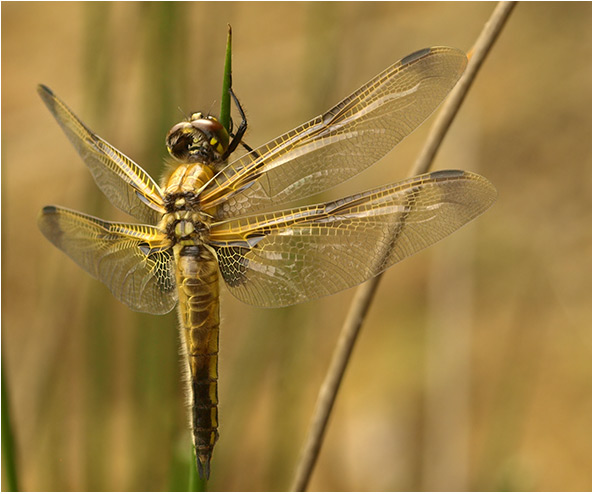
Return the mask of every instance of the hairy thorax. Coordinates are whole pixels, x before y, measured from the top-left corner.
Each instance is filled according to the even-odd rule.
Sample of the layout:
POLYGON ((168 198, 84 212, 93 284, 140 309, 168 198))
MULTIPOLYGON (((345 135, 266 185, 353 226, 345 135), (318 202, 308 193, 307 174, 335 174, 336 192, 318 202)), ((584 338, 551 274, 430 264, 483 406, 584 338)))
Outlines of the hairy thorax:
POLYGON ((191 245, 201 245, 205 243, 212 218, 208 211, 203 211, 200 206, 199 195, 202 188, 212 177, 214 173, 210 166, 200 163, 191 163, 178 166, 164 182, 164 200, 166 212, 161 221, 159 227, 167 236, 173 244, 181 247, 191 245))

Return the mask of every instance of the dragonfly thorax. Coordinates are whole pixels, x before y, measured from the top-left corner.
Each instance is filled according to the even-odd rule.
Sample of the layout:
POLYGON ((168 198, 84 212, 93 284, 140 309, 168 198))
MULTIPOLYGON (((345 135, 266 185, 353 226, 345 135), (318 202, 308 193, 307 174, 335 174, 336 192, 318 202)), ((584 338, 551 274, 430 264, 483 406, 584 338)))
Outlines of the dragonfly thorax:
POLYGON ((207 164, 201 163, 190 163, 181 165, 174 169, 168 177, 166 177, 163 183, 164 199, 164 204, 168 213, 180 209, 187 209, 188 207, 197 206, 198 197, 202 187, 210 181, 214 175, 214 171, 212 167, 207 164))
POLYGON ((161 230, 165 232, 172 244, 193 245, 204 243, 209 230, 210 218, 208 215, 198 211, 181 210, 173 213, 168 213, 164 215, 159 226, 161 230))
POLYGON ((229 135, 223 125, 213 116, 204 116, 199 112, 192 114, 188 120, 177 124, 171 128, 166 137, 166 143, 168 151, 173 158, 182 163, 198 162, 207 164, 219 161, 229 146, 229 135))
POLYGON ((202 163, 188 163, 178 166, 165 180, 163 185, 164 195, 164 204, 166 212, 161 221, 159 227, 167 236, 173 244, 183 244, 187 245, 204 242, 207 234, 212 217, 209 212, 201 209, 200 198, 200 190, 214 175, 214 171, 209 165, 202 163))

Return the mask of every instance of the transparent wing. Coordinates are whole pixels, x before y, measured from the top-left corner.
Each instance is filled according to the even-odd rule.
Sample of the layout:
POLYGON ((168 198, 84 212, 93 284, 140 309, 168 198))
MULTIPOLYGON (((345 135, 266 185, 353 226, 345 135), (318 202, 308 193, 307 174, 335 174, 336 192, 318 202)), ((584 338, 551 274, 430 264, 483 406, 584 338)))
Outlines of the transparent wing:
POLYGON ((113 205, 143 222, 151 224, 156 224, 164 212, 162 193, 159 187, 147 173, 133 161, 87 128, 65 104, 50 89, 43 85, 38 85, 38 93, 90 170, 96 183, 113 205))
POLYGON ((384 71, 326 113, 260 147, 230 164, 214 177, 201 194, 201 202, 206 209, 217 206, 219 219, 236 217, 262 210, 272 205, 303 198, 334 186, 352 177, 380 159, 424 121, 436 108, 455 84, 466 67, 467 57, 462 51, 445 47, 434 47, 411 54, 384 71))
POLYGON ((221 272, 231 292, 243 302, 264 307, 277 307, 290 305, 326 296, 359 284, 383 271, 391 265, 444 238, 489 208, 496 199, 496 190, 490 182, 481 176, 468 172, 449 170, 426 174, 401 182, 325 204, 219 222, 212 227, 210 244, 215 247, 221 272))
POLYGON ((177 298, 173 265, 173 255, 161 233, 151 226, 108 222, 74 211, 47 205, 42 211, 38 221, 40 230, 50 241, 90 274, 104 283, 111 291, 116 298, 134 310, 155 314, 163 314, 169 312, 175 305, 177 298))

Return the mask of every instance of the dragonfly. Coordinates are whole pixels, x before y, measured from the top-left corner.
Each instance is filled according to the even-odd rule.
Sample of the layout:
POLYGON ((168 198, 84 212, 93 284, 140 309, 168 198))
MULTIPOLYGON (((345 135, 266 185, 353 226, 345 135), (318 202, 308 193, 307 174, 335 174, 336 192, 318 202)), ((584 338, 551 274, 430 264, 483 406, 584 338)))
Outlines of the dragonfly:
POLYGON ((138 164, 90 130, 46 85, 38 86, 39 95, 85 163, 98 186, 113 205, 137 219, 139 223, 111 222, 58 206, 44 206, 38 220, 40 231, 54 244, 91 275, 105 284, 117 299, 136 311, 165 315, 177 305, 180 335, 189 399, 189 415, 198 473, 203 480, 209 478, 212 453, 218 437, 218 401, 219 303, 220 277, 233 295, 249 305, 272 308, 290 306, 339 292, 368 280, 403 259, 439 241, 487 210, 495 202, 496 188, 485 178, 469 171, 447 170, 432 172, 329 202, 283 209, 279 205, 308 197, 348 180, 382 158, 417 127, 438 107, 466 69, 467 57, 462 51, 447 47, 433 47, 418 51, 396 62, 325 113, 253 150, 243 142, 247 121, 237 97, 230 91, 242 119, 236 133, 228 132, 214 116, 198 112, 172 127, 166 137, 166 147, 174 164, 159 185, 138 164), (242 146, 247 151, 234 161, 228 158, 242 146))

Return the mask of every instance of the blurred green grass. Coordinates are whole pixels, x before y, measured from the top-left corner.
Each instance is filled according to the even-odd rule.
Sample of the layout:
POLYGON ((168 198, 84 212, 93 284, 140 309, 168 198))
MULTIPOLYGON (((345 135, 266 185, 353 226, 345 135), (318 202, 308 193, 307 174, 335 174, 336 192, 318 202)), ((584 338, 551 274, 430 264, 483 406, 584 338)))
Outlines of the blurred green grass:
MULTIPOLYGON (((34 85, 46 82, 95 131, 159 178, 165 157, 164 136, 169 127, 190 111, 218 109, 227 22, 234 30, 234 87, 247 111, 250 127, 246 140, 253 147, 323 111, 390 64, 417 49, 439 43, 469 49, 494 5, 473 3, 220 3, 2 4, 2 202, 3 362, 12 395, 20 481, 24 490, 182 490, 186 489, 189 435, 179 368, 176 316, 155 317, 131 312, 41 237, 34 221, 44 204, 60 204, 108 219, 124 219, 99 193, 85 167, 38 100, 34 85)), ((384 280, 349 369, 311 486, 315 490, 587 490, 591 489, 591 44, 591 4, 519 4, 484 68, 438 158, 436 167, 474 169, 491 179, 501 194, 495 207, 460 234, 392 269, 384 280), (454 298, 444 307, 442 293, 454 298)), ((220 363, 221 438, 214 450, 211 490, 281 490, 287 488, 320 384, 352 291, 315 302, 278 311, 254 310, 223 294, 220 363)), ((426 124, 373 170, 327 194, 332 198, 404 177, 428 129, 426 124)))

